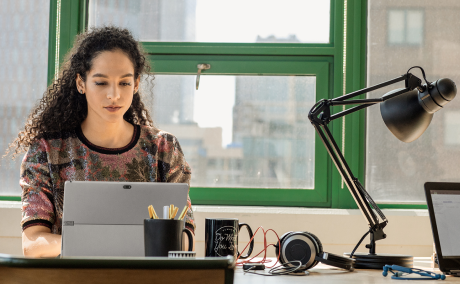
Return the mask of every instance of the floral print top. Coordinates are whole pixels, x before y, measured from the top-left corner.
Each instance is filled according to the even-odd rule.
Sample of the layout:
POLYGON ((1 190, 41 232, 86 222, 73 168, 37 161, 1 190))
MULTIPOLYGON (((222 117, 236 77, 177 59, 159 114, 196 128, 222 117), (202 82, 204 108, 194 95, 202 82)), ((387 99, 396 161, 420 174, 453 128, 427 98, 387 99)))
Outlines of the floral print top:
MULTIPOLYGON (((121 148, 105 148, 97 146, 88 141, 83 134, 80 127, 74 130, 50 133, 46 133, 37 138, 29 148, 22 162, 20 177, 20 185, 22 189, 22 218, 21 225, 23 230, 34 225, 48 226, 54 234, 61 234, 62 226, 64 187, 65 181, 112 181, 188 183, 190 186, 191 170, 185 159, 180 145, 175 136, 171 134, 152 127, 135 125, 133 136, 129 144, 121 148)), ((194 233, 195 227, 193 213, 190 206, 185 219, 187 228, 194 233)), ((190 198, 187 203, 191 203, 190 198)))

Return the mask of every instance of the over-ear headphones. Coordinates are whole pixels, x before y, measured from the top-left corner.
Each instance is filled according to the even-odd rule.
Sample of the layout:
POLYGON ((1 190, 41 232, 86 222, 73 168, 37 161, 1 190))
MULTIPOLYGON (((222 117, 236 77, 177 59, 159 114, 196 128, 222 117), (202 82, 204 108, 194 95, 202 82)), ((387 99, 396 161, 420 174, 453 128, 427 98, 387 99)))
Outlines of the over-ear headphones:
POLYGON ((340 268, 352 271, 353 269, 354 259, 333 254, 325 252, 323 252, 323 248, 321 242, 314 234, 307 232, 287 232, 281 237, 279 242, 275 245, 277 258, 279 256, 280 263, 287 267, 296 267, 297 265, 289 263, 293 261, 299 261, 302 263, 301 270, 307 270, 316 266, 319 262, 340 268))

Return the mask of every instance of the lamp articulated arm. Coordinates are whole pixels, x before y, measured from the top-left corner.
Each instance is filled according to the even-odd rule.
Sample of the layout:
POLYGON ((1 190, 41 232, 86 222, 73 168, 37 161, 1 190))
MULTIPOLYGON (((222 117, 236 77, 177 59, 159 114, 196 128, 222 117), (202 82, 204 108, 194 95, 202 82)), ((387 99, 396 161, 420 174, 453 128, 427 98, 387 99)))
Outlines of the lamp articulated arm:
POLYGON ((378 207, 359 181, 353 174, 331 133, 328 127, 329 123, 334 120, 357 111, 385 101, 417 88, 419 91, 423 91, 424 87, 421 80, 410 73, 406 74, 392 80, 367 88, 356 91, 337 98, 326 100, 324 99, 317 102, 310 111, 308 117, 326 148, 328 153, 342 177, 355 201, 368 223, 370 228, 371 238, 371 245, 369 246, 371 253, 375 253, 375 241, 386 238, 383 228, 387 225, 388 221, 382 212, 378 207), (348 100, 366 93, 405 80, 405 88, 376 99, 368 99, 348 100), (338 105, 358 105, 333 115, 331 115, 331 107, 338 105), (375 210, 382 220, 381 222, 373 210, 375 210))

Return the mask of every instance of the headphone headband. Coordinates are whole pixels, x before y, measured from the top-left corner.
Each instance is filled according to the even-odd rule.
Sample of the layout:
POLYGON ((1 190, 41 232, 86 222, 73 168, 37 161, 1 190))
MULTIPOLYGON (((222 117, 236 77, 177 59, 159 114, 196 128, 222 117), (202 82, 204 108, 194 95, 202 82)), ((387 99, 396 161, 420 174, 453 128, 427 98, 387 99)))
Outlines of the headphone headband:
POLYGON ((325 252, 320 256, 315 257, 318 261, 322 263, 340 268, 351 271, 355 270, 354 269, 354 264, 355 260, 351 258, 345 257, 344 257, 330 253, 325 252))

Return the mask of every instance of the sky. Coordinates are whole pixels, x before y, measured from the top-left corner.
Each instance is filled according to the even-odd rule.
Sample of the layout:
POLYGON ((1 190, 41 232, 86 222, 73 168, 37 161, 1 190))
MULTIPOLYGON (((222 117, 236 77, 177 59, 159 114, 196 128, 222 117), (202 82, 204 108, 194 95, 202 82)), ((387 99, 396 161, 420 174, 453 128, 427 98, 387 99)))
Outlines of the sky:
POLYGON ((200 76, 200 81, 199 90, 195 91, 194 110, 194 116, 193 120, 198 123, 199 127, 222 127, 223 131, 222 138, 222 146, 225 147, 232 142, 233 116, 233 108, 235 100, 235 76, 217 76, 200 76))
POLYGON ((287 37, 293 34, 302 42, 328 43, 329 38, 330 0, 286 0, 282 1, 282 6, 280 1, 266 0, 234 0, 230 1, 202 0, 197 0, 196 13, 196 42, 255 42, 258 35, 264 37, 272 35, 279 37, 287 37))

